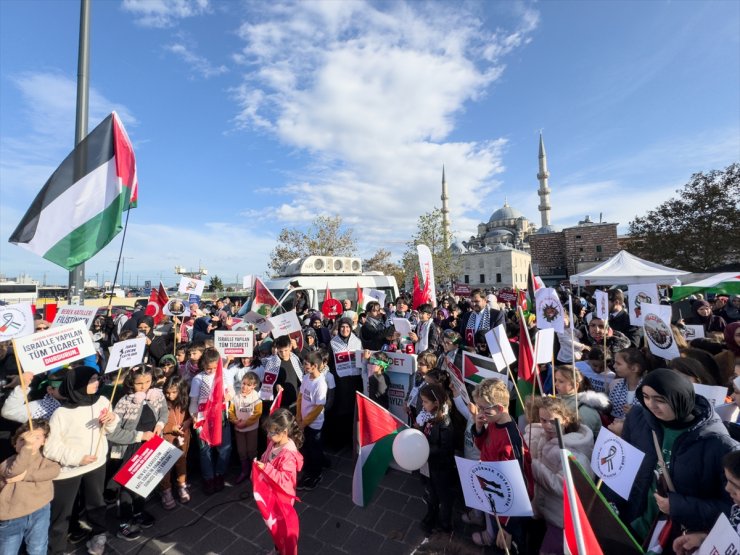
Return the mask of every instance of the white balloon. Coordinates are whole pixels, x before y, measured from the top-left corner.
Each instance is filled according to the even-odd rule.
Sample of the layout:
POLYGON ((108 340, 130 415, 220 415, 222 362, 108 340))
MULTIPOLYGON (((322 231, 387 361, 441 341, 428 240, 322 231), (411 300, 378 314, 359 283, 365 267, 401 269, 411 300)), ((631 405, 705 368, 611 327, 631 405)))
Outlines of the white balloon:
POLYGON ((429 453, 429 445, 426 436, 420 431, 414 428, 410 428, 399 432, 393 442, 392 451, 395 460, 397 464, 406 470, 412 471, 420 469, 428 459, 429 453))

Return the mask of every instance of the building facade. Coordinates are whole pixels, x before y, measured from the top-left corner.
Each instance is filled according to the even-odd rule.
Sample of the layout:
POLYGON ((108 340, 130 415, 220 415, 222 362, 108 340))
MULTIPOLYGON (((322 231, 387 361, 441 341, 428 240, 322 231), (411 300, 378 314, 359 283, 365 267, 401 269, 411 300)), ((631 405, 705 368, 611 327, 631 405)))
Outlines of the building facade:
POLYGON ((458 278, 458 283, 468 284, 475 288, 494 288, 513 287, 526 288, 528 270, 531 260, 530 254, 505 244, 499 244, 484 251, 462 252, 459 255, 461 274, 458 278))

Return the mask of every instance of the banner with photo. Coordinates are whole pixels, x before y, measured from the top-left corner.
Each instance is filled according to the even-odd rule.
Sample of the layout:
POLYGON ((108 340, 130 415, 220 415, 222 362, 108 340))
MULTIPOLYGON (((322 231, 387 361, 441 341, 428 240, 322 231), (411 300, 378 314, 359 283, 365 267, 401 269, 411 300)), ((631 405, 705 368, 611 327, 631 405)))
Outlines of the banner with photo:
POLYGON ((641 305, 644 320, 643 327, 645 336, 651 353, 656 356, 669 360, 679 357, 680 353, 671 326, 671 321, 672 311, 669 305, 647 304, 641 305))
POLYGON ((536 323, 538 329, 544 329, 551 328, 555 329, 556 333, 564 333, 564 310, 556 290, 552 288, 540 288, 535 291, 536 323))
POLYGON ((630 323, 633 326, 642 326, 644 322, 642 307, 643 304, 659 304, 659 298, 657 284, 630 284, 628 287, 628 300, 630 323))
POLYGON ((202 296, 206 283, 205 281, 193 278, 182 276, 178 289, 179 293, 190 295, 191 294, 202 296))

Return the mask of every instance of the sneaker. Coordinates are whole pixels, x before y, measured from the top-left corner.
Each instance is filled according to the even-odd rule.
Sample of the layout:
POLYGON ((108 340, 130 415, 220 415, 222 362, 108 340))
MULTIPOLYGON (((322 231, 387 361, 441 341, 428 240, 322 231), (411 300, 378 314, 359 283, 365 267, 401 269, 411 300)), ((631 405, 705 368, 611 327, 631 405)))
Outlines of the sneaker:
POLYGON ((322 479, 321 475, 310 477, 304 478, 296 489, 304 491, 309 491, 315 489, 322 479))
POLYGON ((87 540, 90 538, 90 531, 79 527, 79 529, 72 531, 67 535, 67 539, 70 544, 75 545, 87 540))
POLYGON ((188 488, 187 484, 179 484, 178 487, 178 496, 181 504, 187 504, 191 499, 188 488))
POLYGON ((94 536, 86 543, 87 551, 89 555, 103 555, 105 550, 106 540, 106 534, 99 534, 94 536))
POLYGON ((134 518, 133 520, 134 524, 144 529, 149 528, 155 524, 155 518, 151 514, 146 511, 142 511, 142 512, 134 514, 134 518))
POLYGON ((161 501, 162 505, 165 510, 171 510, 176 507, 176 503, 173 494, 172 489, 168 489, 161 492, 161 501))
POLYGON ((141 537, 140 527, 131 522, 132 523, 124 523, 120 525, 117 534, 116 533, 117 538, 122 539, 126 541, 132 541, 137 539, 141 537))

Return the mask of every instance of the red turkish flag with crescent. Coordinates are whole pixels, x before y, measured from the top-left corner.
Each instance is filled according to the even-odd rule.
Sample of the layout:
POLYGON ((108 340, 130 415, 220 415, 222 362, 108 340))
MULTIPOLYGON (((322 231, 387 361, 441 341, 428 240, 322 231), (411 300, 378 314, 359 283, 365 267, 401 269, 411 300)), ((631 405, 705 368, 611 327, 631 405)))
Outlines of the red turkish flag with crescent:
POLYGON ((151 289, 149 301, 145 311, 145 314, 152 317, 155 325, 160 323, 163 317, 163 308, 165 307, 169 300, 166 290, 163 284, 160 282, 158 289, 153 288, 151 289))
POLYGON ((287 493, 260 468, 255 460, 252 467, 253 494, 259 510, 272 536, 276 548, 280 555, 298 555, 299 519, 293 504, 297 498, 287 493))

